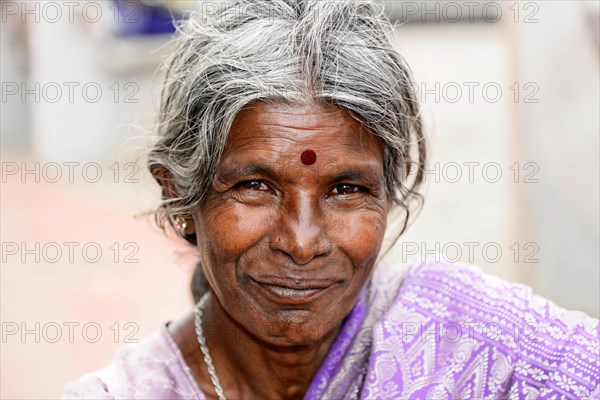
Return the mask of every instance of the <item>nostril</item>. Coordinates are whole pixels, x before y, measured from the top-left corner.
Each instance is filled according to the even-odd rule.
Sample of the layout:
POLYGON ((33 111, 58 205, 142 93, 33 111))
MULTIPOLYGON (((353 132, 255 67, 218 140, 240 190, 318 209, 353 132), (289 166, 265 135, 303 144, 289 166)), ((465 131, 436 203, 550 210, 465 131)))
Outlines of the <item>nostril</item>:
POLYGON ((277 237, 272 240, 271 248, 274 252, 289 258, 295 265, 305 265, 315 258, 319 258, 327 255, 331 246, 324 246, 314 242, 298 243, 299 242, 285 240, 285 238, 277 237))
POLYGON ((331 247, 318 209, 318 205, 313 196, 302 194, 299 198, 293 197, 290 201, 286 210, 281 213, 278 223, 274 225, 270 242, 271 248, 291 258, 296 265, 304 265, 310 262, 314 258, 319 257, 328 252, 327 249, 331 247))

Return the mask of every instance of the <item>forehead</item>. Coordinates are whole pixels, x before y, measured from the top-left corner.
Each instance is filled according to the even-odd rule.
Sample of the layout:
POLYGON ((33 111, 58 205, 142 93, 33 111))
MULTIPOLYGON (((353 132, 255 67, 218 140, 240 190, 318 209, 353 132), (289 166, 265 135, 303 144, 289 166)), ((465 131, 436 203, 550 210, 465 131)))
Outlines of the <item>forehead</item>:
POLYGON ((226 158, 234 153, 247 152, 275 152, 281 156, 287 154, 291 156, 304 149, 312 149, 316 151, 318 156, 334 156, 339 153, 350 152, 363 158, 373 158, 383 161, 383 146, 381 140, 370 133, 344 109, 334 106, 325 106, 312 104, 306 105, 293 105, 282 103, 270 103, 258 102, 244 108, 236 117, 233 123, 224 153, 226 158))

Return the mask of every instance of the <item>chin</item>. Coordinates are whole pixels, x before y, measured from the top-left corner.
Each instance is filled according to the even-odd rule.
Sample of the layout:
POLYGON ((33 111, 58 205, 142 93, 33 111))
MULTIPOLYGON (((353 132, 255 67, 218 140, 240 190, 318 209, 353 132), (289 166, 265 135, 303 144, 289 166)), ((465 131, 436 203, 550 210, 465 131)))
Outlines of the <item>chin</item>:
POLYGON ((313 314, 310 321, 300 319, 295 321, 289 319, 296 319, 298 315, 277 321, 271 321, 266 324, 267 329, 263 329, 255 335, 259 339, 270 345, 279 347, 310 346, 328 340, 334 341, 338 324, 320 322, 315 324, 315 317, 313 314))

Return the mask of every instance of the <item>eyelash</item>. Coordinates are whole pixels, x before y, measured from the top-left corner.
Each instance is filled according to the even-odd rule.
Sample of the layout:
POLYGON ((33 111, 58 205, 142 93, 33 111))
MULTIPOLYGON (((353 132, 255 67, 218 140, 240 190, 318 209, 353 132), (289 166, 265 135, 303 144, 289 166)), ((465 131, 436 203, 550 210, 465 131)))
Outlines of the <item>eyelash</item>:
POLYGON ((260 180, 248 180, 246 181, 242 181, 235 185, 235 188, 246 189, 254 191, 269 190, 268 186, 266 185, 264 181, 260 180), (261 186, 265 186, 265 189, 257 188, 252 189, 254 188, 249 187, 250 185, 255 183, 257 183, 261 186))
POLYGON ((357 185, 347 183, 343 183, 337 185, 333 187, 332 191, 330 191, 330 193, 337 189, 341 187, 348 187, 352 190, 348 193, 335 193, 333 194, 340 195, 349 195, 360 192, 365 192, 366 190, 364 187, 357 185))

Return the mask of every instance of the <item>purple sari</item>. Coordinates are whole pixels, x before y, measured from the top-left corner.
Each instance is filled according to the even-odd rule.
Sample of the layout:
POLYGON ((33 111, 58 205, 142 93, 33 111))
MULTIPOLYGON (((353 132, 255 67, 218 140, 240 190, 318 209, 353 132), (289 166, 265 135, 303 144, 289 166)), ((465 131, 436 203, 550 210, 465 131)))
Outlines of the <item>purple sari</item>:
MULTIPOLYGON (((600 322, 580 312, 565 310, 532 293, 529 287, 485 275, 475 267, 441 263, 426 263, 407 267, 395 267, 379 264, 363 291, 306 393, 305 399, 579 399, 600 397, 600 322)), ((155 335, 138 344, 123 348, 110 366, 98 372, 87 375, 66 387, 62 398, 119 399, 205 399, 167 329, 164 325, 155 335)))

